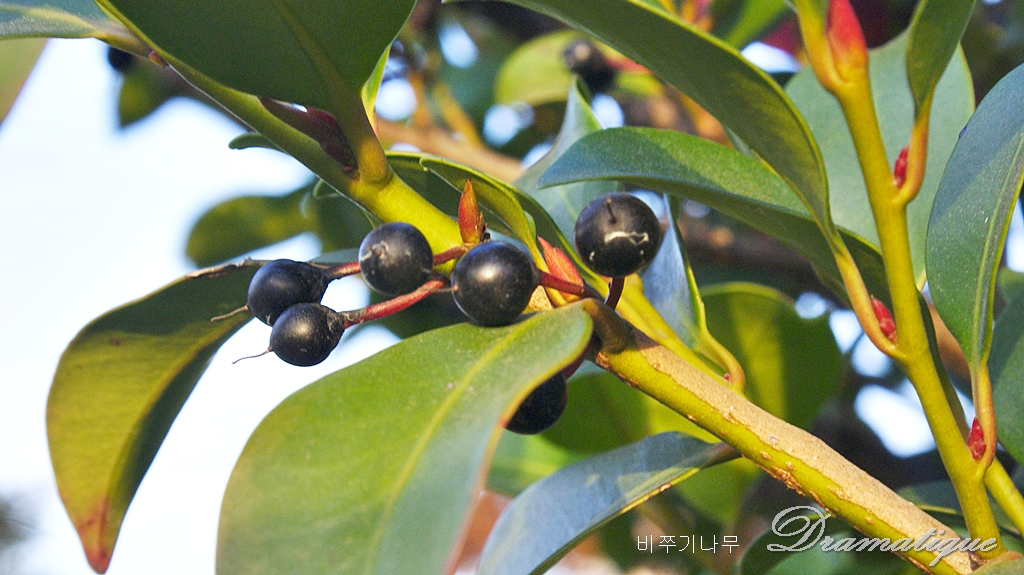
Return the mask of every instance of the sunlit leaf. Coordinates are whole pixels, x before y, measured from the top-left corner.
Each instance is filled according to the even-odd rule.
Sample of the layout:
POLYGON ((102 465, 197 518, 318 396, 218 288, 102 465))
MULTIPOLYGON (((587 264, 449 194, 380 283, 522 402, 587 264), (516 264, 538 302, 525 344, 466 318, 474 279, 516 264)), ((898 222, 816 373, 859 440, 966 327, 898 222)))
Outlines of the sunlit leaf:
MULTIPOLYGON (((878 246, 878 237, 869 203, 864 179, 845 118, 835 98, 821 87, 811 69, 805 68, 787 84, 787 91, 806 119, 821 149, 828 175, 832 213, 836 225, 858 234, 874 246, 878 246)), ((930 124, 925 179, 915 201, 908 207, 908 224, 914 270, 921 284, 924 280, 925 258, 925 239, 931 207, 945 167, 961 130, 971 116, 974 100, 971 79, 962 55, 957 53, 942 78, 935 95, 930 124)), ((894 165, 897 157, 909 141, 914 119, 914 102, 905 80, 906 72, 905 54, 908 36, 902 35, 883 47, 870 52, 870 70, 874 100, 890 165, 894 165)))
POLYGON ((509 418, 529 391, 573 360, 590 340, 591 319, 579 306, 570 306, 539 314, 507 327, 487 328, 461 324, 412 337, 363 361, 319 380, 289 397, 262 422, 248 442, 227 486, 220 524, 217 572, 221 575, 240 573, 293 574, 299 564, 308 573, 376 573, 391 575, 441 573, 473 502, 499 435, 495 425, 509 418))
POLYGON ((526 575, 543 573, 577 543, 605 523, 664 490, 666 486, 679 482, 696 473, 703 467, 722 460, 731 449, 723 444, 710 444, 680 434, 665 433, 585 460, 565 468, 536 483, 522 493, 505 509, 492 531, 481 555, 478 571, 483 575, 526 575))
POLYGON ((45 44, 45 40, 37 39, 21 39, 0 42, 0 123, 4 119, 14 103, 23 85, 34 66, 45 44))
MULTIPOLYGON (((586 180, 616 180, 648 189, 692 199, 718 210, 766 233, 792 247, 808 258, 827 285, 840 294, 845 292, 831 249, 808 212, 780 178, 756 160, 714 143, 679 132, 639 128, 621 128, 606 130, 586 136, 569 149, 541 178, 539 185, 554 185, 586 180)), ((880 253, 854 234, 843 232, 844 238, 872 294, 887 294, 880 253)))
POLYGON ((1024 67, 1018 67, 993 88, 979 106, 954 149, 936 195, 927 232, 927 270, 932 299, 938 312, 961 346, 972 370, 986 361, 991 343, 992 302, 997 269, 1003 249, 1011 216, 1016 205, 1024 170, 1024 99, 1019 97, 1024 87, 1024 67))
POLYGON ((221 344, 253 316, 242 313, 213 323, 210 319, 244 305, 247 286, 258 264, 243 267, 227 266, 219 273, 209 273, 181 279, 144 298, 107 313, 84 328, 70 344, 59 362, 47 404, 47 427, 51 459, 61 497, 93 569, 102 572, 106 569, 126 510, 177 413, 221 344))
POLYGON ((246 0, 99 0, 100 4, 122 17, 149 42, 220 83, 244 92, 334 111, 339 101, 347 102, 360 97, 359 92, 410 13, 414 0, 395 0, 383 3, 369 0, 326 0, 318 2, 291 0, 254 4, 246 0))
POLYGON ((109 40, 114 37, 127 37, 131 35, 120 24, 106 16, 93 0, 20 0, 0 2, 0 38, 39 37, 80 38, 92 37, 109 40))
POLYGON ((523 44, 512 53, 501 66, 495 81, 495 103, 510 104, 516 102, 524 102, 533 106, 547 103, 564 101, 566 97, 566 87, 574 76, 567 66, 563 54, 566 48, 574 42, 586 36, 573 30, 564 30, 537 37, 523 44))

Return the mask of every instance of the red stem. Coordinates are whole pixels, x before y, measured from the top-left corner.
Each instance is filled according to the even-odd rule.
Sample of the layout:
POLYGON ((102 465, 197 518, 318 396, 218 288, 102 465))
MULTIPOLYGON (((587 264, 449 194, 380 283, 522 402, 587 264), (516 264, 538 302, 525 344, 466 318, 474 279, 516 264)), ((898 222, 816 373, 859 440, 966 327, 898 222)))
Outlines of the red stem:
POLYGON ((428 281, 414 291, 377 304, 374 304, 358 310, 341 312, 344 328, 347 329, 353 325, 381 318, 401 311, 415 304, 436 291, 448 285, 448 278, 440 277, 428 281))
POLYGON ((615 309, 624 289, 625 277, 614 277, 611 282, 608 295, 605 303, 610 308, 615 309))

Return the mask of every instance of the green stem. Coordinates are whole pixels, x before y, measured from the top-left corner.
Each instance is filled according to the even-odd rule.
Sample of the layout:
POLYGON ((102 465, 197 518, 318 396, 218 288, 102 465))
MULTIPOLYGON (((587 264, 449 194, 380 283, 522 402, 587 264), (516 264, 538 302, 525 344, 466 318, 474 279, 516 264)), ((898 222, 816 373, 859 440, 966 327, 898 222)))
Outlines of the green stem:
MULTIPOLYGON (((601 346, 596 362, 633 386, 686 417, 732 446, 788 487, 812 498, 825 509, 840 516, 855 528, 871 537, 916 540, 930 529, 952 531, 851 463, 809 433, 771 415, 657 344, 627 324, 612 310, 593 300, 585 300, 581 305, 592 316, 601 346)), ((932 552, 910 550, 899 553, 924 570, 939 574, 968 573, 973 570, 970 557, 964 552, 952 553, 931 566, 936 557, 932 552)))
POLYGON ((1020 533, 1024 534, 1024 498, 1000 462, 997 458, 987 470, 985 481, 987 488, 1000 507, 1009 518, 1020 533))
MULTIPOLYGON (((834 90, 849 125, 864 177, 872 210, 876 224, 892 301, 897 334, 896 347, 902 353, 894 358, 915 387, 936 441, 939 452, 957 493, 969 531, 976 538, 1000 537, 977 465, 965 443, 953 411, 954 407, 947 399, 931 353, 912 264, 905 203, 899 196, 891 173, 876 116, 866 68, 860 77, 834 90)), ((980 555, 987 559, 1005 552, 1001 540, 997 549, 980 555)))

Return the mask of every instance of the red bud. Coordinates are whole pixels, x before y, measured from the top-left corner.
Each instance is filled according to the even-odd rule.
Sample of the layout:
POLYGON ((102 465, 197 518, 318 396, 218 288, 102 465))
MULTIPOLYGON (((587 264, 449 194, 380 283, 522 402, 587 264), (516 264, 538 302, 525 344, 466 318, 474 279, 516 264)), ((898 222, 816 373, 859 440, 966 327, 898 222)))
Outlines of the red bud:
POLYGON ((979 460, 985 452, 986 448, 986 444, 983 431, 980 423, 976 417, 973 421, 971 429, 968 438, 968 446, 974 459, 979 460))
POLYGON ((896 325, 891 313, 884 303, 873 296, 871 298, 872 306, 882 332, 892 342, 896 342, 896 325))
POLYGON ((863 32, 855 14, 848 0, 831 0, 828 13, 827 35, 835 64, 841 77, 846 78, 848 70, 866 68, 868 59, 867 50, 863 32))
MULTIPOLYGON (((541 245, 545 261, 549 267, 551 275, 574 285, 583 286, 583 281, 577 269, 573 264, 571 260, 564 252, 550 244, 542 238, 538 237, 539 242, 541 245)), ((574 295, 563 292, 567 301, 574 301, 579 298, 574 295)))
POLYGON ((908 160, 908 147, 904 147, 901 151, 894 165, 894 179, 896 187, 898 188, 902 186, 906 179, 907 166, 908 160))

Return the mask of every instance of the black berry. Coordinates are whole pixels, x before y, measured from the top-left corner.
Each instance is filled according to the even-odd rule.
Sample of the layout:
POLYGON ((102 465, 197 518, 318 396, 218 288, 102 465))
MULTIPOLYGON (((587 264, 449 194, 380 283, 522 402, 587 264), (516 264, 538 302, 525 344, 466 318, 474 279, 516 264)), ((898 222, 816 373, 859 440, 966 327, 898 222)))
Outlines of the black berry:
POLYGON ((132 68, 135 63, 136 58, 131 54, 113 47, 109 47, 107 55, 108 62, 113 69, 119 72, 123 73, 132 68))
POLYGON ((324 294, 330 281, 321 269, 308 263, 283 259, 269 262, 260 268, 252 278, 248 290, 247 305, 255 317, 267 324, 273 326, 278 317, 289 307, 298 303, 318 303, 324 294))
POLYGON ((510 244, 498 241, 481 243, 472 249, 457 262, 452 274, 452 288, 455 300, 460 309, 475 322, 484 326, 497 326, 509 324, 523 312, 540 280, 540 274, 530 256, 510 244))
POLYGON ((293 365, 302 366, 310 366, 318 364, 325 360, 339 343, 344 331, 343 319, 338 313, 318 303, 299 303, 288 308, 282 313, 273 327, 270 338, 270 349, 282 360, 293 365))
POLYGON ((641 200, 629 194, 615 193, 602 196, 591 202, 581 213, 575 225, 575 243, 578 252, 587 266, 599 274, 610 277, 623 277, 639 270, 653 259, 661 242, 661 228, 657 218, 651 208, 641 200))
POLYGON ((586 40, 579 40, 569 45, 563 52, 563 57, 566 65, 574 73, 580 76, 592 94, 596 94, 607 91, 614 83, 617 73, 597 46, 586 40))
POLYGON ((560 373, 547 380, 531 392, 522 402, 513 416, 506 424, 506 429, 515 433, 528 435, 542 432, 554 425, 564 411, 567 401, 567 388, 565 379, 560 373))
POLYGON ((418 229, 406 223, 395 222, 383 225, 371 231, 363 240, 360 246, 358 256, 360 269, 365 281, 377 291, 390 295, 400 295, 412 292, 428 280, 433 266, 433 256, 429 243, 418 229))

